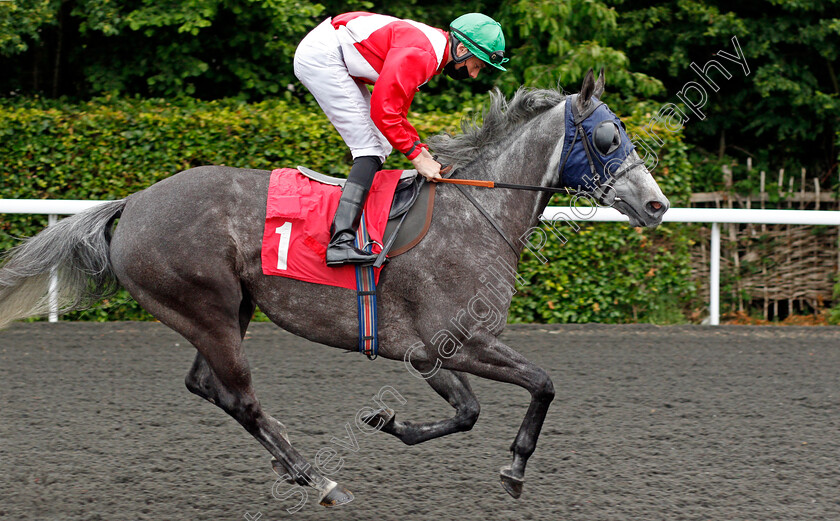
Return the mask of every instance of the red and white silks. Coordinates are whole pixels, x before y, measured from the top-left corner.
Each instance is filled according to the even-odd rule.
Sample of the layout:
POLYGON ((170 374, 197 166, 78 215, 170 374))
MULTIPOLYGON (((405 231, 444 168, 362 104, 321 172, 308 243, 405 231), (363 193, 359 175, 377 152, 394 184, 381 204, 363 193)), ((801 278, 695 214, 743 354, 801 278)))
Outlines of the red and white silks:
POLYGON ((294 61, 295 74, 310 91, 351 150, 353 157, 377 156, 384 161, 394 147, 412 160, 422 150, 417 130, 407 121, 408 111, 417 89, 442 70, 448 50, 447 32, 417 22, 369 13, 347 13, 324 21, 303 39, 296 50, 294 61), (374 84, 372 96, 365 84, 374 84))

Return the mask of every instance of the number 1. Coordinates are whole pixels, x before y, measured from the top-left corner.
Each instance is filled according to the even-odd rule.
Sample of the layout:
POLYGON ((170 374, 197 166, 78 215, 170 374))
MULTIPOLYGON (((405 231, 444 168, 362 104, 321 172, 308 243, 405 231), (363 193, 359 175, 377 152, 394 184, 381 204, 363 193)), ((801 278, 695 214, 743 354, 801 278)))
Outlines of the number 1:
POLYGON ((287 270, 288 253, 290 241, 292 222, 286 222, 281 227, 277 227, 275 231, 280 237, 278 248, 278 253, 277 270, 287 270))

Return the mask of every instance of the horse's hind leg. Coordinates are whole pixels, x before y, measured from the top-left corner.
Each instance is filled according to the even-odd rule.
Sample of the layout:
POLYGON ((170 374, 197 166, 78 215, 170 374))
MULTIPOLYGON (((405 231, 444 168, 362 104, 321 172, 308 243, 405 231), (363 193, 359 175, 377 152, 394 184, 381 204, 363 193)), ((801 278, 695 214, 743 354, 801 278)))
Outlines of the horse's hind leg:
MULTIPOLYGON (((479 403, 471 388, 466 375, 461 373, 438 368, 434 373, 424 378, 428 384, 456 410, 455 416, 445 420, 430 422, 418 423, 397 421, 392 411, 382 409, 364 419, 370 424, 376 426, 382 423, 381 431, 386 432, 395 436, 408 445, 413 445, 453 433, 471 430, 478 418, 480 411, 479 403)), ((429 374, 430 367, 417 368, 429 374)))
POLYGON ((174 270, 161 270, 155 277, 155 283, 148 283, 149 278, 142 271, 136 274, 128 270, 121 274, 120 280, 140 304, 164 323, 184 336, 199 352, 186 379, 186 385, 190 391, 214 403, 235 419, 273 455, 277 462, 297 484, 316 488, 320 494, 320 503, 325 506, 344 504, 354 499, 352 494, 343 487, 320 475, 289 443, 283 425, 263 411, 252 386, 250 369, 242 347, 242 341, 254 307, 249 296, 244 294, 238 278, 233 274, 211 266, 205 272, 214 274, 212 280, 208 277, 191 280, 176 277, 174 270))
MULTIPOLYGON (((215 405, 219 405, 224 401, 220 391, 224 389, 224 386, 211 369, 203 355, 199 352, 196 356, 192 366, 185 379, 185 384, 189 391, 205 399, 215 405)), ((276 422, 281 436, 288 442, 289 442, 286 426, 270 416, 266 416, 276 422)))
POLYGON ((280 466, 286 473, 284 477, 300 485, 314 487, 320 491, 320 503, 326 507, 349 503, 353 498, 352 494, 343 487, 317 473, 290 444, 286 432, 285 426, 262 410, 252 387, 249 368, 238 341, 235 349, 213 347, 207 348, 205 343, 192 341, 199 350, 192 367, 185 380, 187 389, 217 405, 234 418, 274 456, 276 465, 280 466))

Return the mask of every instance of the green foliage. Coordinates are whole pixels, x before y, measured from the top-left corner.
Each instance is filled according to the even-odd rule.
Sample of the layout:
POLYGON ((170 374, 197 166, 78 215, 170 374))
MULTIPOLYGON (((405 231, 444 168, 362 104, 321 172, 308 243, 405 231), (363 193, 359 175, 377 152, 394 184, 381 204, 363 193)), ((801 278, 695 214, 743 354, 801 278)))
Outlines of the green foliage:
POLYGON ((76 105, 44 100, 6 105, 0 118, 4 121, 0 153, 4 158, 2 192, 6 198, 117 198, 143 188, 180 170, 203 164, 220 164, 266 168, 292 162, 302 148, 313 161, 320 163, 340 163, 344 149, 339 137, 325 124, 322 116, 291 107, 284 101, 273 101, 250 105, 229 100, 210 102, 183 100, 177 103, 158 99, 138 100, 104 98, 76 105), (294 134, 283 129, 295 128, 294 134))
MULTIPOLYGON (((559 221, 554 233, 547 224, 543 229, 548 237, 546 245, 539 250, 542 259, 526 250, 518 273, 528 281, 526 285, 519 286, 511 307, 511 321, 516 322, 578 323, 591 322, 622 323, 632 322, 675 323, 686 321, 681 311, 688 305, 696 290, 690 280, 689 238, 673 225, 663 225, 654 231, 644 231, 613 223, 581 223, 577 232, 569 224, 559 221)), ((533 237, 532 244, 537 245, 540 241, 533 237)))
MULTIPOLYGON (((192 99, 171 100, 104 97, 82 103, 67 103, 61 100, 8 100, 0 105, 0 157, 5 158, 0 168, 0 198, 116 199, 142 189, 178 171, 204 164, 214 164, 263 169, 305 164, 329 174, 345 175, 350 166, 350 156, 343 142, 321 111, 297 103, 273 100, 250 104, 235 100, 200 101, 192 99)), ((423 136, 445 130, 456 132, 461 114, 411 113, 409 117, 423 136)), ((387 165, 393 168, 407 167, 408 161, 396 154, 387 165)))
POLYGON ((828 322, 833 325, 840 325, 840 273, 834 277, 836 282, 833 288, 833 295, 832 295, 834 304, 832 306, 829 310, 828 322))
POLYGON ((751 156, 755 163, 778 169, 790 161, 821 175, 834 168, 837 150, 833 137, 840 125, 840 88, 837 77, 837 59, 840 51, 840 0, 809 2, 768 1, 759 7, 752 3, 671 0, 641 7, 637 3, 620 0, 610 0, 620 14, 620 22, 614 34, 615 40, 631 59, 635 69, 663 80, 668 98, 675 101, 675 95, 689 80, 704 83, 689 67, 692 62, 702 69, 709 60, 717 60, 731 75, 730 80, 713 68, 708 75, 721 88, 717 93, 706 87, 709 98, 702 111, 707 117, 701 121, 692 115, 686 134, 688 140, 709 156, 721 159, 726 154, 743 161, 751 156), (734 54, 732 36, 736 36, 749 66, 749 75, 737 64, 715 55, 719 50, 734 54))
POLYGON ((0 56, 20 53, 29 49, 30 43, 40 41, 40 29, 45 26, 54 25, 57 2, 53 0, 19 0, 11 2, 0 2, 0 56))
POLYGON ((245 98, 276 95, 295 82, 291 64, 296 44, 322 17, 323 5, 303 0, 195 0, 162 3, 149 0, 118 1, 108 0, 71 0, 43 2, 13 0, 0 3, 0 54, 2 67, 21 72, 0 79, 0 87, 7 91, 22 89, 28 92, 41 91, 87 97, 111 92, 157 96, 195 95, 210 98, 237 96, 245 98))
POLYGON ((579 0, 562 1, 550 0, 519 0, 512 2, 499 2, 496 14, 510 41, 512 60, 508 66, 510 72, 500 76, 498 82, 509 93, 522 84, 540 87, 555 87, 558 83, 571 92, 577 92, 580 82, 589 68, 606 67, 608 88, 625 96, 649 96, 663 92, 662 82, 645 74, 631 71, 629 59, 620 48, 620 42, 613 37, 618 25, 618 13, 603 1, 579 0))

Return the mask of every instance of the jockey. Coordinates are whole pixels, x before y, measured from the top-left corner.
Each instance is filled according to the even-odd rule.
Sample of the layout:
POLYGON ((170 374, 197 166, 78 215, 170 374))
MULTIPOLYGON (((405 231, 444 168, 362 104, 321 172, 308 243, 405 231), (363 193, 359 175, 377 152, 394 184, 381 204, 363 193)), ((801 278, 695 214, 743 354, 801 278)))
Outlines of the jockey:
POLYGON ((503 71, 505 39, 500 25, 491 18, 479 13, 466 14, 452 21, 448 32, 416 22, 373 13, 351 12, 327 19, 309 33, 298 46, 294 58, 294 73, 311 93, 350 149, 354 160, 331 226, 331 237, 326 254, 326 265, 371 264, 377 257, 353 246, 361 215, 374 175, 394 148, 406 155, 420 174, 430 180, 439 179, 441 165, 435 161, 406 117, 416 91, 432 77, 443 72, 455 79, 476 78, 487 64, 503 71), (374 85, 372 95, 366 85, 374 85))

